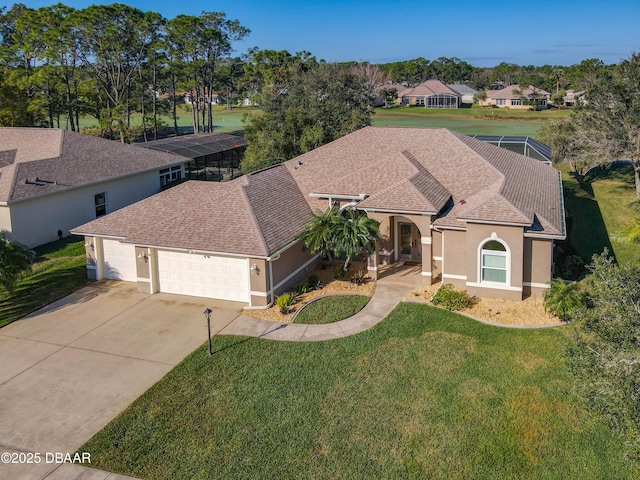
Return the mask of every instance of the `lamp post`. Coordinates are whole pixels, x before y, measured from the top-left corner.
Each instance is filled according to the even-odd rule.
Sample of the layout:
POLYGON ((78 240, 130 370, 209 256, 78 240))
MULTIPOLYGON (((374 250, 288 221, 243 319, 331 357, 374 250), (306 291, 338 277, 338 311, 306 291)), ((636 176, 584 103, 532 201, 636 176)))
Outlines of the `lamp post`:
POLYGON ((206 308, 203 312, 207 320, 208 336, 208 353, 210 357, 212 354, 211 334, 210 319, 212 311, 210 308, 206 308))

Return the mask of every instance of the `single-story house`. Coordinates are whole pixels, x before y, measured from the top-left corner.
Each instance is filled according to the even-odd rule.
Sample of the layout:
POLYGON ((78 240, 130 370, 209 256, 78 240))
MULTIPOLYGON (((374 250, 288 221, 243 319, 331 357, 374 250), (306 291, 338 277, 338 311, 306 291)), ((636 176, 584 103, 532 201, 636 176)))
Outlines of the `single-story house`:
POLYGON ((520 85, 511 85, 499 90, 487 90, 487 99, 479 101, 479 105, 484 106, 489 106, 493 105, 500 108, 523 109, 528 109, 532 108, 541 109, 547 109, 550 97, 550 93, 531 85, 523 89, 520 85))
POLYGON ((7 232, 11 239, 32 247, 53 241, 68 235, 71 228, 124 207, 159 192, 162 185, 169 180, 183 177, 186 158, 174 154, 139 148, 130 145, 60 129, 26 128, 0 127, 0 230, 7 232))
POLYGON ((529 294, 541 294, 551 279, 554 240, 566 238, 560 173, 542 162, 446 129, 367 127, 289 161, 224 183, 187 182, 72 230, 86 239, 89 274, 94 278, 114 278, 138 282, 139 289, 149 293, 166 292, 246 302, 252 308, 266 307, 275 297, 309 274, 322 259, 307 252, 296 238, 314 211, 323 211, 333 205, 359 209, 380 222, 380 238, 376 252, 369 257, 368 272, 375 279, 381 265, 402 261, 419 263, 426 284, 441 279, 478 296, 520 299, 529 294))
POLYGON ((415 87, 406 89, 398 93, 401 104, 405 106, 413 105, 422 106, 426 108, 459 108, 460 105, 461 95, 448 87, 437 79, 431 79, 415 87))
POLYGON ((474 95, 478 93, 476 89, 464 84, 450 84, 446 86, 460 95, 462 104, 467 104, 472 105, 474 102, 474 95))

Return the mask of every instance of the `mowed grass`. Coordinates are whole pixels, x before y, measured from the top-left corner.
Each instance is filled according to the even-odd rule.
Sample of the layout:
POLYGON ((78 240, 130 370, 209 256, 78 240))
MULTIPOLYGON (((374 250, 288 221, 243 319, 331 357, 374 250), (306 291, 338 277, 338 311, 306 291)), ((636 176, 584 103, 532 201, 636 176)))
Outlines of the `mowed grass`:
POLYGON ((623 461, 621 443, 605 425, 593 419, 574 395, 563 352, 571 337, 571 327, 526 330, 491 327, 447 311, 423 305, 402 303, 378 326, 355 336, 324 342, 279 342, 253 338, 219 336, 213 338, 214 355, 209 358, 203 345, 78 450, 91 453, 92 466, 147 479, 258 479, 331 478, 391 479, 408 478, 451 479, 530 479, 639 478, 638 465, 623 461))
POLYGON ((354 315, 361 310, 369 301, 371 297, 360 295, 336 295, 317 299, 305 306, 298 314, 295 318, 294 323, 307 324, 322 324, 336 322, 345 319, 354 315))
POLYGON ((87 285, 91 282, 87 277, 84 241, 81 237, 72 236, 43 246, 35 249, 37 258, 30 273, 18 282, 13 292, 0 290, 0 327, 10 323, 71 293, 87 285))
POLYGON ((640 217, 640 211, 632 206, 636 199, 633 166, 625 164, 615 164, 608 168, 600 168, 588 174, 585 184, 581 187, 569 171, 568 166, 563 164, 558 167, 562 170, 564 192, 567 212, 570 216, 571 228, 569 232, 569 239, 574 249, 588 262, 594 254, 601 254, 606 247, 619 263, 629 262, 640 265, 640 244, 617 242, 614 237, 625 230, 631 221, 640 217))
MULTIPOLYGON (((234 106, 231 111, 227 111, 225 106, 214 106, 213 113, 213 117, 214 131, 218 133, 242 133, 244 129, 244 123, 241 121, 245 113, 254 114, 260 114, 261 111, 256 107, 234 106)), ((181 107, 178 111, 178 127, 193 127, 192 113, 181 107)), ((80 119, 81 128, 90 127, 94 127, 98 125, 98 120, 93 117, 87 116, 80 119)), ((141 114, 133 114, 131 122, 133 126, 141 126, 141 114)), ((168 116, 161 116, 160 118, 163 123, 170 128, 173 128, 173 120, 168 116)))
POLYGON ((377 126, 393 126, 445 128, 469 135, 507 135, 536 137, 539 130, 546 120, 565 116, 569 114, 569 110, 552 109, 544 111, 536 111, 501 109, 493 109, 475 106, 470 108, 452 109, 428 109, 421 107, 376 108, 372 123, 377 126))

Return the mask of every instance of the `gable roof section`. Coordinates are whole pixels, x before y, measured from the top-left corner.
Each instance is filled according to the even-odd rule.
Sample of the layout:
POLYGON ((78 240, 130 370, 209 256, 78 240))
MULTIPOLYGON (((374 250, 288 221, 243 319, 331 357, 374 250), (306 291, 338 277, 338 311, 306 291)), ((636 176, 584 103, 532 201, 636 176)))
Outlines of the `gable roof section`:
POLYGON ((304 228, 305 223, 311 218, 311 211, 302 194, 295 183, 292 177, 283 165, 278 165, 273 167, 248 175, 248 183, 243 187, 249 204, 253 210, 257 223, 266 244, 266 252, 272 254, 293 240, 304 228))
POLYGON ((409 151, 403 151, 402 155, 416 169, 416 173, 407 179, 391 186, 374 194, 358 204, 358 208, 365 210, 369 209, 425 213, 435 215, 448 201, 451 195, 424 167, 409 151))
POLYGON ((97 182, 186 162, 184 157, 157 151, 137 148, 119 142, 59 129, 27 128, 6 128, 0 128, 0 146, 6 159, 7 151, 15 151, 14 161, 5 165, 0 162, 0 201, 17 201, 97 182))

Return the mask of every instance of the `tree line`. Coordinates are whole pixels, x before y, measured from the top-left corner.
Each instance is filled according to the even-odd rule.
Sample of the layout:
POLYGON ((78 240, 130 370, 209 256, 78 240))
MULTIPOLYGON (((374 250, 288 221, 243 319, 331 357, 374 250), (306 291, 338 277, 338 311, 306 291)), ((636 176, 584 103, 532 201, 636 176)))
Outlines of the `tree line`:
POLYGON ((89 115, 99 119, 101 131, 127 141, 132 135, 131 114, 142 114, 142 133, 150 131, 156 138, 160 125, 159 114, 167 114, 173 118, 176 132, 178 95, 179 91, 189 91, 193 104, 193 123, 195 131, 212 131, 213 125, 210 99, 214 91, 227 87, 237 73, 236 61, 231 57, 233 43, 242 39, 250 32, 236 20, 229 20, 223 12, 202 12, 200 16, 179 15, 169 21, 156 12, 145 12, 123 4, 95 5, 79 10, 61 4, 34 9, 18 3, 7 10, 4 6, 0 12, 0 124, 7 126, 54 126, 79 131, 80 118, 89 115), (159 91, 170 93, 170 102, 158 102, 159 91))
MULTIPOLYGON (((0 8, 0 125, 60 127, 78 131, 81 117, 91 116, 99 120, 100 134, 128 141, 135 136, 157 137, 163 115, 172 119, 174 134, 178 132, 177 117, 186 92, 191 100, 193 131, 211 131, 213 127, 211 100, 216 93, 224 94, 228 99, 235 93, 245 93, 261 106, 266 103, 263 94, 271 89, 282 92, 291 77, 323 64, 309 53, 251 49, 241 55, 234 56, 234 44, 246 38, 250 31, 237 20, 228 19, 223 12, 202 12, 199 16, 181 15, 168 20, 156 12, 145 12, 123 4, 99 5, 78 9, 59 4, 33 9, 21 4, 0 8), (132 127, 132 114, 141 114, 142 127, 132 127)), ((431 61, 421 58, 372 66, 365 63, 348 62, 340 65, 345 69, 356 67, 368 72, 370 81, 402 83, 411 87, 433 77, 445 83, 465 83, 478 89, 509 84, 532 84, 551 91, 570 86, 577 89, 583 89, 610 67, 595 58, 569 67, 546 66, 538 67, 503 63, 493 68, 479 68, 457 58, 440 57, 431 61)))

